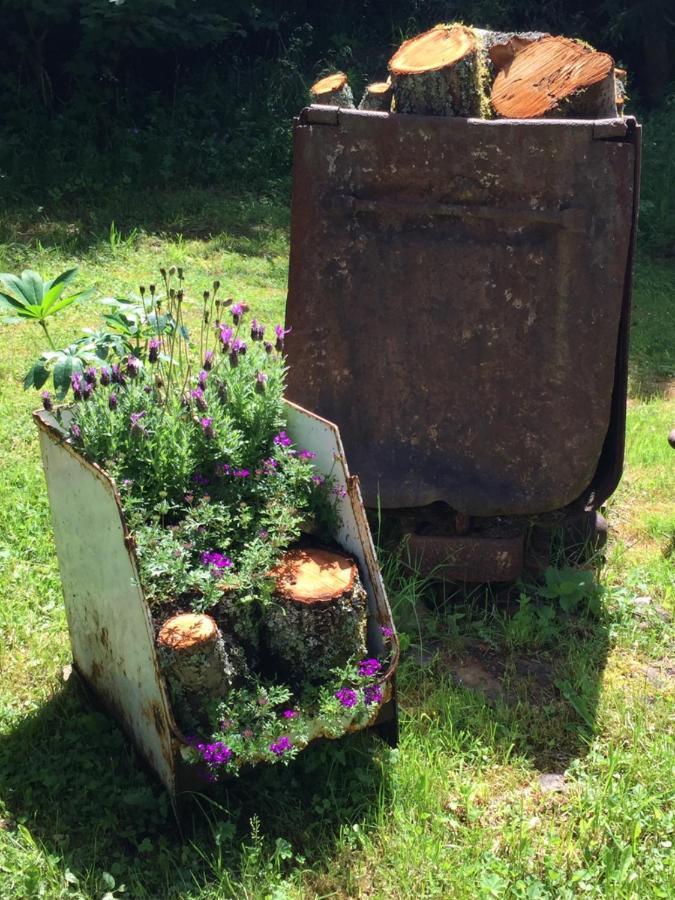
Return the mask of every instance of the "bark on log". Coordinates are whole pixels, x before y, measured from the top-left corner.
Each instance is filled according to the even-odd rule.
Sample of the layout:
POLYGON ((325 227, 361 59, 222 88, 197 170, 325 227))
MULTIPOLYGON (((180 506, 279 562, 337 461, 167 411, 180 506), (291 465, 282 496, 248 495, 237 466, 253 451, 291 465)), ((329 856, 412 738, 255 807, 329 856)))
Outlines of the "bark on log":
POLYGON ((162 626, 158 634, 157 641, 161 664, 178 700, 182 720, 191 715, 197 718, 211 700, 224 696, 241 672, 242 661, 236 647, 226 645, 214 619, 207 615, 186 613, 171 617, 162 626))
POLYGON ((482 29, 475 29, 476 33, 481 40, 483 48, 487 56, 486 62, 493 78, 499 70, 511 62, 520 51, 534 42, 550 35, 542 32, 501 32, 482 29))
POLYGON ((384 82, 376 82, 368 85, 359 104, 359 109, 364 110, 384 111, 389 112, 391 108, 393 93, 393 88, 390 81, 384 82))
POLYGON ((604 118, 617 116, 613 59, 608 54, 597 52, 580 42, 565 38, 548 36, 540 39, 521 50, 496 76, 491 95, 492 106, 498 116, 512 118, 558 117, 575 118, 604 118))
POLYGON ((367 595, 359 579, 357 566, 351 558, 321 549, 289 550, 272 573, 276 581, 274 600, 266 609, 267 643, 272 656, 293 676, 318 680, 326 677, 332 668, 345 665, 351 657, 363 657, 366 652, 367 595))
POLYGON ((474 30, 461 25, 440 25, 403 43, 389 61, 389 70, 392 76, 395 112, 466 117, 486 116, 490 111, 486 90, 488 76, 481 41, 474 30))
POLYGON ((620 68, 615 68, 614 71, 615 76, 616 100, 617 111, 619 115, 623 115, 625 102, 629 99, 627 92, 627 71, 620 68))
POLYGON ((314 83, 310 89, 311 101, 314 104, 331 105, 346 108, 354 108, 354 102, 352 92, 347 80, 347 75, 341 72, 338 72, 325 77, 314 83))

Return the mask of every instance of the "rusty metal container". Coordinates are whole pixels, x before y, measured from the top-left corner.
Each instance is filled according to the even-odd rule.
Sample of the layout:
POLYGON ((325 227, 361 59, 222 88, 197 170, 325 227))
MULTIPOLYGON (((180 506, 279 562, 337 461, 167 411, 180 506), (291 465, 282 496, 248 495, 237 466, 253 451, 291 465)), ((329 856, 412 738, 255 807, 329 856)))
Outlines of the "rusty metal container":
MULTIPOLYGON (((176 811, 179 791, 195 786, 194 768, 185 763, 180 752, 188 746, 174 719, 165 682, 158 660, 150 611, 141 589, 133 539, 127 528, 115 484, 101 468, 85 460, 72 446, 54 417, 41 409, 33 415, 38 428, 75 669, 96 700, 117 719, 144 760, 166 786, 176 811)), ((362 582, 368 594, 368 649, 376 655, 385 652, 381 627, 392 628, 392 661, 382 679, 384 703, 367 727, 377 727, 381 735, 394 745, 397 739, 395 672, 398 661, 398 642, 362 501, 358 479, 350 474, 337 427, 293 404, 287 404, 287 431, 293 440, 316 451, 317 472, 331 474, 346 491, 337 499, 342 525, 335 540, 358 561, 362 582)))
MULTIPOLYGON (((521 525, 520 549, 501 571, 487 560, 482 572, 507 580, 522 571, 525 521, 560 511, 576 516, 596 510, 613 492, 621 476, 624 446, 628 332, 640 165, 640 127, 634 119, 495 121, 390 114, 313 106, 302 111, 294 126, 294 171, 287 325, 293 329, 286 342, 290 366, 289 397, 338 423, 352 466, 361 478, 366 505, 387 510, 445 510, 445 535, 454 552, 480 558, 500 521, 521 525), (454 529, 456 515, 470 526, 454 529)), ((479 566, 458 565, 457 574, 484 581, 479 566)), ((431 557, 439 555, 426 540, 431 557)))

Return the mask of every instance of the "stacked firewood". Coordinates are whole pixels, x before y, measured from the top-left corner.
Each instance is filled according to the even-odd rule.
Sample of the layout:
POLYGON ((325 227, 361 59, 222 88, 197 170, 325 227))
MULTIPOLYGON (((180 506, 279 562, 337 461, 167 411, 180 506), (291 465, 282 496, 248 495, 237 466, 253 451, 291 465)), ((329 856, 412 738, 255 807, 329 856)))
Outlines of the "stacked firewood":
MULTIPOLYGON (((387 80, 368 85, 359 104, 359 109, 412 114, 491 118, 609 118, 621 114, 626 96, 626 71, 616 68, 612 56, 595 50, 582 41, 540 33, 504 33, 468 27, 460 24, 439 25, 404 42, 389 60, 387 80)), ((312 103, 354 108, 354 101, 346 74, 339 72, 324 77, 310 88, 312 103)))

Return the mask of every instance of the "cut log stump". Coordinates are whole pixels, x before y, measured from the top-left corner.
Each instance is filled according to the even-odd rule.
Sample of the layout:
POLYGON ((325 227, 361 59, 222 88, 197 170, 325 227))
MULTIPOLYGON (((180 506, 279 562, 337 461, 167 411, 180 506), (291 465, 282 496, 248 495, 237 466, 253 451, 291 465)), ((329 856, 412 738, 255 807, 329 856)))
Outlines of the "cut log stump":
POLYGON ((243 659, 235 646, 227 646, 214 619, 207 615, 201 614, 184 613, 172 617, 163 624, 158 634, 157 642, 161 664, 179 702, 179 707, 184 707, 197 717, 209 702, 225 695, 242 671, 243 659))
POLYGON ((359 109, 363 110, 382 111, 389 112, 391 108, 393 93, 393 88, 390 81, 384 82, 376 82, 368 85, 359 104, 359 109))
POLYGON ((311 103, 316 104, 338 106, 344 108, 354 108, 353 95, 345 73, 338 72, 325 77, 314 83, 310 89, 311 103))
POLYGON ((272 573, 275 580, 274 599, 266 610, 267 641, 270 652, 280 666, 296 677, 317 680, 324 678, 332 668, 343 666, 353 657, 362 658, 366 652, 367 594, 360 581, 356 564, 348 556, 321 549, 287 551, 272 573))
POLYGON ((476 34, 480 38, 486 58, 486 63, 490 76, 490 80, 493 81, 496 73, 510 63, 521 50, 538 40, 549 35, 542 32, 502 32, 480 29, 475 29, 476 34))
POLYGON ((395 112, 466 117, 478 117, 487 115, 489 108, 486 92, 487 73, 481 39, 473 29, 460 25, 437 25, 436 27, 404 42, 388 62, 393 86, 395 112))
POLYGON ((492 90, 491 99, 495 113, 501 117, 527 119, 538 117, 584 118, 604 118, 617 116, 614 61, 608 54, 597 52, 580 42, 566 38, 546 36, 523 48, 497 73, 492 90))

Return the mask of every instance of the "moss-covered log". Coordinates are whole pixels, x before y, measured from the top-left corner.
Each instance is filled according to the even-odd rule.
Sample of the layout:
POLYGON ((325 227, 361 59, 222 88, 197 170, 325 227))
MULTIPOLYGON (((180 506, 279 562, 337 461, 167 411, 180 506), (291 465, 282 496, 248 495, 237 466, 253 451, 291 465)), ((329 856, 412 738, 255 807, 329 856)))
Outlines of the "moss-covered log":
POLYGON ((244 665, 243 656, 236 646, 224 640, 214 619, 207 615, 187 613, 171 617, 160 628, 157 639, 160 663, 170 685, 178 707, 176 711, 181 721, 199 717, 210 702, 223 696, 243 672, 244 665))
POLYGON ((481 41, 474 30, 461 25, 437 25, 436 27, 403 43, 389 61, 389 69, 393 86, 395 112, 464 117, 481 117, 489 114, 487 91, 488 74, 481 41))
POLYGON ((337 72, 321 79, 312 85, 310 89, 310 95, 312 104, 331 105, 346 108, 354 108, 353 95, 345 73, 337 72))
POLYGON ((491 100, 495 113, 502 117, 528 119, 538 117, 595 118, 613 117, 617 115, 614 61, 608 54, 598 52, 581 42, 565 38, 547 36, 530 44, 516 54, 512 62, 497 73, 492 90, 491 100))
POLYGON ((629 98, 627 92, 627 71, 620 68, 614 68, 615 81, 617 114, 623 115, 625 103, 629 98))
POLYGON ((351 558, 321 549, 288 551, 273 572, 276 583, 273 601, 265 610, 267 643, 270 652, 275 661, 292 676, 318 681, 326 677, 332 668, 345 665, 350 658, 365 656, 366 649, 367 595, 359 579, 357 566, 351 558))
POLYGON ((363 110, 380 111, 390 112, 393 94, 393 87, 390 81, 384 82, 376 82, 368 85, 359 104, 359 109, 363 110))
POLYGON ((486 62, 492 82, 497 72, 512 62, 515 57, 520 51, 534 42, 549 35, 542 32, 503 32, 480 29, 475 29, 475 33, 480 39, 486 58, 486 62))

